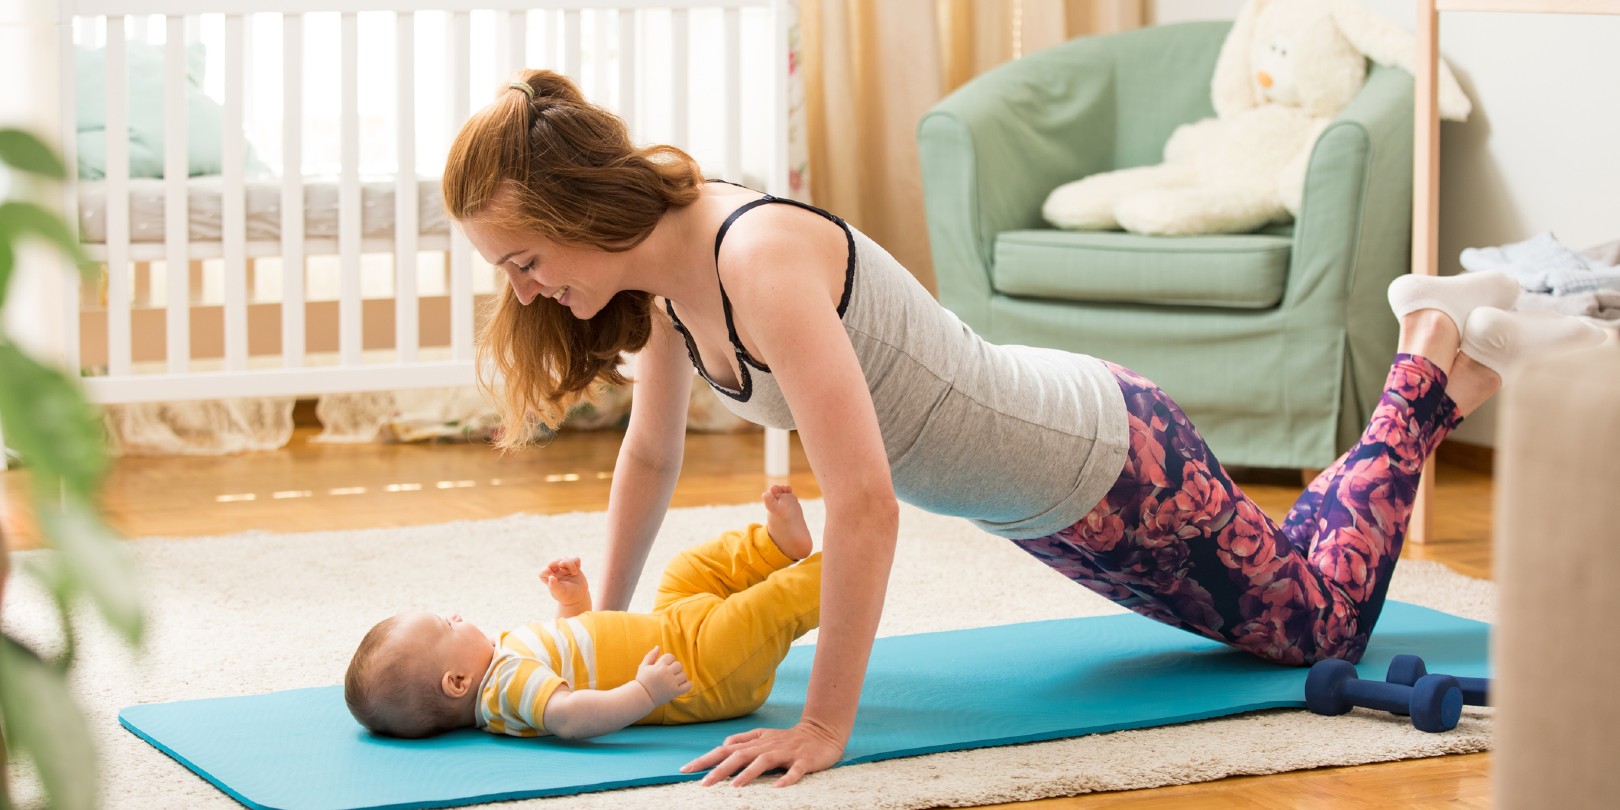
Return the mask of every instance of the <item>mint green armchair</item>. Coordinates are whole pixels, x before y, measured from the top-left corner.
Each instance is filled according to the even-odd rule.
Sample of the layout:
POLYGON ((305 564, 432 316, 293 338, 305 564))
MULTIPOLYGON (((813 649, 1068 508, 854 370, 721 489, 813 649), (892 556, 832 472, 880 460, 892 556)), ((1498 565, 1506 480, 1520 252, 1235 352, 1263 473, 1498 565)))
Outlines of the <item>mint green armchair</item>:
POLYGON ((972 81, 928 111, 919 125, 920 156, 928 227, 941 301, 989 341, 1053 347, 1089 354, 1133 368, 1161 385, 1186 409, 1223 463, 1243 466, 1323 468, 1355 442, 1377 401, 1395 348, 1397 324, 1384 299, 1387 284, 1410 267, 1413 92, 1409 73, 1374 65, 1360 94, 1322 134, 1310 157, 1298 221, 1243 235, 1152 237, 1120 232, 1076 232, 1053 229, 1041 219, 1041 205, 1055 186, 1093 173, 1161 162, 1163 146, 1176 126, 1213 115, 1209 80, 1229 23, 1174 24, 1072 41, 995 68, 972 81))

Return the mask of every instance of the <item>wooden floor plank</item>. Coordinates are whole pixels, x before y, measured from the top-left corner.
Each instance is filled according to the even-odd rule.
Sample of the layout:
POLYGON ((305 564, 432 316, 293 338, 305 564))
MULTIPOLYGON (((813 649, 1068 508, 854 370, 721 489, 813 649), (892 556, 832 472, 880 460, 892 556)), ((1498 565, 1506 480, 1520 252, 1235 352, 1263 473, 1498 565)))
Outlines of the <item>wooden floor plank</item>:
MULTIPOLYGON (((311 429, 300 428, 287 448, 274 452, 199 458, 125 458, 116 461, 104 488, 103 505, 111 524, 126 536, 205 536, 256 530, 287 532, 399 526, 504 516, 515 512, 554 513, 605 509, 621 432, 565 432, 545 447, 503 456, 482 445, 322 444, 311 429)), ((1223 808, 1488 807, 1490 754, 1476 754, 1221 780, 1191 785, 1090 795, 1003 806, 1043 810, 1113 808, 1223 808)), ((1403 558, 1439 560, 1467 576, 1491 577, 1491 478, 1477 451, 1467 451, 1450 462, 1444 449, 1438 466, 1433 541, 1403 549, 1403 558)), ((762 489, 763 434, 690 435, 673 504, 683 506, 753 502, 762 489)), ((0 472, 0 531, 8 548, 33 548, 40 542, 27 508, 28 471, 0 472)), ((1255 473, 1239 478, 1241 487, 1272 517, 1281 518, 1302 489, 1296 476, 1255 473)), ((795 440, 790 481, 803 498, 819 497, 820 491, 795 440)))

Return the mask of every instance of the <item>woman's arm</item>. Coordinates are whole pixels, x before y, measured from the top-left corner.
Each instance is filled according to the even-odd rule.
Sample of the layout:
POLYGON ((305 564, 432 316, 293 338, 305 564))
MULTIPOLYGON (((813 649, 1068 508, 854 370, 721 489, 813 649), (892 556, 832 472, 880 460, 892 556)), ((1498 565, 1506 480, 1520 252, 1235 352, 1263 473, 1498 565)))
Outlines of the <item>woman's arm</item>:
POLYGON ((652 313, 652 334, 645 348, 638 354, 634 398, 629 424, 616 461, 610 492, 604 571, 595 608, 603 610, 626 610, 667 509, 682 462, 687 411, 693 370, 680 337, 664 315, 652 313))
POLYGON ((740 253, 722 256, 752 271, 725 277, 740 323, 770 367, 790 407, 810 466, 816 471, 826 505, 820 630, 805 709, 799 724, 788 730, 756 730, 735 736, 682 770, 713 769, 703 782, 710 785, 735 773, 734 784, 745 784, 766 771, 779 768, 788 772, 776 782, 783 786, 837 763, 852 729, 864 676, 882 607, 898 529, 898 512, 885 451, 867 382, 836 310, 836 295, 829 292, 828 267, 836 268, 840 281, 848 252, 842 231, 826 220, 809 221, 803 213, 784 207, 768 220, 751 222, 750 237, 736 246, 740 253), (834 230, 834 239, 824 239, 823 226, 834 230))

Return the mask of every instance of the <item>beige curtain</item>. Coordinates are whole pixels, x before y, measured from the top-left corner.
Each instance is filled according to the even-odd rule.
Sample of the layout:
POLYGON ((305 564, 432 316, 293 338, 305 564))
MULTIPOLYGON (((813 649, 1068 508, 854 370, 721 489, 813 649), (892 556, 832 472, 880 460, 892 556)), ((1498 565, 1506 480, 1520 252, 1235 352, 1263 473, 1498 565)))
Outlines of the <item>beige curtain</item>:
POLYGON ((934 104, 971 77, 1001 63, 1078 36, 1130 29, 1145 24, 1146 0, 801 0, 799 12, 810 197, 815 204, 838 214, 889 250, 930 289, 935 287, 924 216, 915 131, 921 116, 934 104))

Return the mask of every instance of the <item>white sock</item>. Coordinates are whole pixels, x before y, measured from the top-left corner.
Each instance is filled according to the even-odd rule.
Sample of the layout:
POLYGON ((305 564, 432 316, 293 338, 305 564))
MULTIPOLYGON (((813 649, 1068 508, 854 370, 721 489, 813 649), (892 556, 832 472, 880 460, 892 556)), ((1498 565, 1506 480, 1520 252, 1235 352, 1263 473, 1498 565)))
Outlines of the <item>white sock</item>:
POLYGON ((1514 279, 1502 273, 1486 271, 1467 273, 1451 276, 1434 276, 1422 274, 1408 274, 1395 278, 1388 290, 1388 296, 1392 309, 1398 318, 1416 310, 1434 308, 1448 315, 1457 327, 1460 335, 1466 333, 1466 324, 1470 312, 1480 307, 1511 308, 1520 296, 1520 286, 1514 279))
POLYGON ((1536 358, 1598 345, 1604 342, 1607 336, 1604 330, 1590 324, 1582 319, 1540 312, 1507 312, 1497 308, 1482 307, 1474 310, 1468 317, 1468 327, 1462 342, 1462 352, 1505 378, 1514 365, 1536 358))

